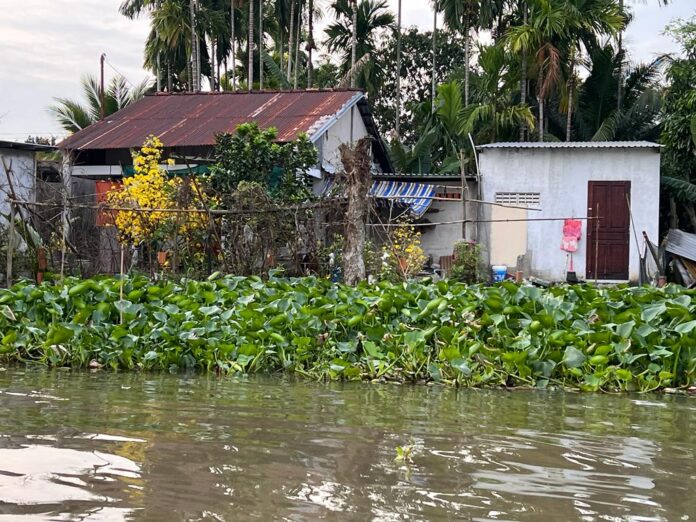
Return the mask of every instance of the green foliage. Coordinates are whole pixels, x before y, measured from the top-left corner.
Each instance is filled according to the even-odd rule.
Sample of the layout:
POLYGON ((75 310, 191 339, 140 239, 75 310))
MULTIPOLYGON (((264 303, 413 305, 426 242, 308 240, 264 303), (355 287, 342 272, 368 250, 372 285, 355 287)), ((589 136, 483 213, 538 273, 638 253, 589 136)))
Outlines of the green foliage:
MULTIPOLYGON (((372 55, 378 47, 377 35, 380 30, 392 28, 395 20, 393 13, 388 10, 386 0, 359 0, 357 7, 357 45, 356 60, 360 60, 364 56, 368 54, 372 55)), ((353 9, 351 0, 336 0, 331 4, 336 16, 336 21, 330 24, 325 30, 327 37, 327 50, 331 53, 338 53, 341 64, 340 69, 342 74, 346 74, 351 68, 353 22, 353 9)), ((370 60, 360 71, 356 79, 356 84, 360 87, 366 89, 370 94, 378 92, 381 87, 381 78, 385 64, 375 60, 370 60)))
MULTIPOLYGON (((422 134, 421 129, 430 114, 432 86, 432 32, 420 32, 414 27, 402 30, 402 53, 401 86, 402 104, 400 133, 404 145, 411 146, 417 142, 422 134)), ((464 63, 464 40, 458 33, 437 30, 436 36, 438 43, 436 51, 436 77, 439 82, 445 82, 459 71, 464 63)), ((396 120, 396 67, 385 67, 381 82, 381 87, 371 98, 371 102, 377 122, 383 135, 388 137, 394 128, 396 120)), ((377 63, 396 64, 396 35, 391 35, 376 52, 374 59, 377 63)))
POLYGON ((460 241, 454 244, 454 263, 450 272, 449 276, 452 280, 470 284, 483 282, 483 275, 481 269, 482 265, 481 250, 478 244, 467 241, 460 241))
MULTIPOLYGON (((682 203, 682 208, 693 214, 693 206, 696 202, 696 190, 693 185, 696 181, 696 143, 694 139, 693 122, 696 111, 696 63, 692 56, 696 47, 696 22, 683 22, 672 28, 672 33, 676 35, 686 55, 691 57, 672 60, 667 69, 667 76, 669 84, 665 92, 662 114, 662 129, 661 142, 664 146, 662 160, 663 183, 674 197, 682 203)), ((692 226, 696 228, 696 224, 692 221, 692 226)))
MULTIPOLYGON (((76 132, 98 121, 101 115, 101 103, 99 82, 96 77, 87 75, 82 78, 82 88, 85 102, 63 98, 55 98, 56 105, 50 106, 49 110, 65 130, 71 132, 76 132)), ((108 116, 124 108, 131 103, 143 97, 150 87, 148 79, 138 85, 129 87, 127 80, 120 76, 114 76, 105 89, 104 98, 104 115, 108 116)))
POLYGON ((218 135, 214 157, 216 162, 211 169, 211 187, 221 195, 233 193, 241 182, 252 182, 263 186, 274 199, 286 201, 304 201, 311 197, 311 180, 307 175, 308 169, 317 163, 317 153, 314 146, 304 134, 293 142, 281 143, 276 142, 277 130, 273 128, 261 129, 256 123, 240 124, 234 134, 226 133, 218 135))
POLYGON ((466 285, 444 281, 365 284, 349 287, 314 278, 286 279, 271 274, 270 280, 214 275, 205 281, 151 282, 144 278, 67 279, 64 284, 35 285, 24 281, 0 292, 0 361, 81 367, 99 364, 109 369, 175 370, 192 368, 227 373, 287 373, 315 379, 381 379, 408 382, 436 381, 466 387, 537 386, 559 385, 590 391, 605 390, 647 391, 667 387, 691 386, 696 380, 696 292, 671 285, 663 289, 618 287, 598 288, 587 285, 543 289, 506 282, 490 287, 466 285))

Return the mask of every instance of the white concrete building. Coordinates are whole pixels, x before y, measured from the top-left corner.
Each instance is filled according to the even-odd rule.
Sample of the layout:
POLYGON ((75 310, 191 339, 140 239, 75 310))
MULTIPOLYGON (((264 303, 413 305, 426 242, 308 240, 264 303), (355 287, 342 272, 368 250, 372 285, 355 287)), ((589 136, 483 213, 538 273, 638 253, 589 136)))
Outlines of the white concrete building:
POLYGON ((640 251, 644 248, 643 230, 653 242, 659 241, 660 145, 646 142, 579 142, 531 143, 496 143, 479 147, 481 200, 508 206, 481 205, 479 212, 479 239, 485 249, 487 263, 508 265, 511 271, 518 265, 526 274, 553 281, 565 280, 571 255, 561 249, 565 219, 573 218, 581 222, 581 237, 572 256, 574 269, 579 279, 636 282, 639 277, 640 251))
POLYGON ((0 213, 7 216, 10 211, 10 200, 14 198, 21 201, 36 202, 37 156, 37 152, 49 152, 55 149, 49 146, 5 141, 0 141, 0 213))

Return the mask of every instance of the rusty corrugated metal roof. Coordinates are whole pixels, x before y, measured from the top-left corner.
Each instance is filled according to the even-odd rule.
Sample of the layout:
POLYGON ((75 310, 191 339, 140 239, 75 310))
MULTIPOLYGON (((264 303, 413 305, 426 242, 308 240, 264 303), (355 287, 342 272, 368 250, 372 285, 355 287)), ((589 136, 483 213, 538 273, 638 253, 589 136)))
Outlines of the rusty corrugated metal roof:
POLYGON ((148 135, 157 135, 166 147, 210 146, 215 144, 215 135, 222 132, 233 132, 240 123, 257 122, 261 128, 275 127, 278 131, 278 142, 292 141, 301 133, 311 134, 321 128, 334 116, 363 97, 362 91, 352 90, 309 90, 305 91, 265 91, 261 92, 156 94, 147 96, 122 110, 72 135, 57 145, 60 149, 73 150, 120 149, 140 147, 148 135))

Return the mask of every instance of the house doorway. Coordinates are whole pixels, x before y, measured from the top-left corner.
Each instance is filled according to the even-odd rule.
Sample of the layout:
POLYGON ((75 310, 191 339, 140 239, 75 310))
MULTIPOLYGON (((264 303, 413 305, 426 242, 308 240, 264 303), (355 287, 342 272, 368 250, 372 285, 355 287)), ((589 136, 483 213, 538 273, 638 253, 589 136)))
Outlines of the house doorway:
POLYGON ((599 217, 588 221, 587 228, 587 246, 586 275, 587 279, 612 280, 627 280, 629 275, 630 221, 630 213, 629 209, 631 186, 630 181, 590 181, 588 187, 588 217, 599 217))

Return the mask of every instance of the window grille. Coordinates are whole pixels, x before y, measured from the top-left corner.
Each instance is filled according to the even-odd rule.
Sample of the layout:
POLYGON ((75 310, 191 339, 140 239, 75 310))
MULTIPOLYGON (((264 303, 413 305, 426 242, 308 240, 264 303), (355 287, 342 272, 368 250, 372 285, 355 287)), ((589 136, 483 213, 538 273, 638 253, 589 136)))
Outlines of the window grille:
POLYGON ((495 196, 495 202, 499 204, 518 206, 535 207, 540 207, 540 193, 526 192, 498 192, 495 196))

